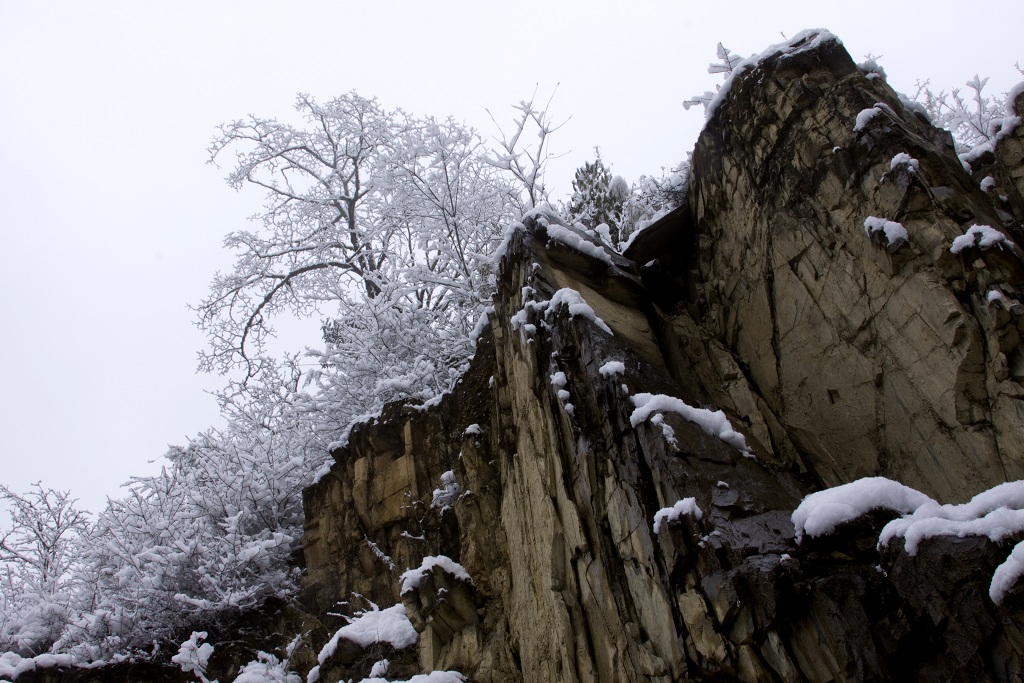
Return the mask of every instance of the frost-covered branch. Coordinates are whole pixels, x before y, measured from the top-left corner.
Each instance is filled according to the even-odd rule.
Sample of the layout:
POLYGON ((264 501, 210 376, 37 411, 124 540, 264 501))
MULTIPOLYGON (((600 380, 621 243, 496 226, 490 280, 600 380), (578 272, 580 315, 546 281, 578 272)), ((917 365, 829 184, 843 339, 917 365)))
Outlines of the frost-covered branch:
POLYGON ((544 173, 547 163, 553 156, 550 151, 550 136, 569 120, 557 124, 553 123, 548 112, 554 92, 542 109, 535 105, 536 90, 529 101, 522 101, 512 107, 519 113, 515 119, 510 133, 506 134, 492 113, 487 111, 502 137, 496 139, 498 147, 487 160, 493 166, 510 174, 523 194, 520 215, 549 200, 544 183, 544 173), (535 133, 537 140, 535 146, 520 141, 527 130, 535 133))

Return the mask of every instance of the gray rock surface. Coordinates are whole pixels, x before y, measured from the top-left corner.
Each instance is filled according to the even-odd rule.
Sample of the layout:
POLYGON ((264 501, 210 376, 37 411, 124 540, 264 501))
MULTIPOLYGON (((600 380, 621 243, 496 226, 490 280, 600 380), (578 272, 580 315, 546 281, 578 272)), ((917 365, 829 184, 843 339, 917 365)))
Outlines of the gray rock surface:
POLYGON ((865 77, 837 42, 827 40, 813 49, 770 58, 739 76, 696 144, 688 203, 637 237, 626 256, 587 257, 548 232, 544 214, 531 216, 509 242, 493 312, 471 368, 455 391, 430 409, 393 405, 377 422, 357 428, 331 474, 306 492, 306 602, 318 612, 359 592, 384 605, 404 602, 421 637, 416 650, 420 671, 459 670, 475 681, 657 681, 1022 680, 1022 591, 1018 589, 999 607, 987 597, 989 576, 1011 547, 981 539, 933 538, 913 557, 899 547, 875 548, 886 515, 874 512, 823 538, 796 543, 790 514, 807 492, 872 475, 890 476, 948 503, 1021 476, 1024 465, 1024 357, 1020 348, 1022 263, 1015 244, 950 252, 952 242, 974 224, 990 225, 1016 240, 1020 218, 982 191, 958 160, 949 135, 907 110, 883 81, 865 77), (660 393, 724 413, 750 446, 747 454, 674 412, 633 424, 634 397, 660 393), (399 596, 398 572, 440 553, 462 564, 473 580, 472 590, 436 569, 423 594, 399 596), (450 469, 464 492, 447 511, 430 508, 431 492, 450 469), (864 230, 870 215, 901 223, 909 238, 892 242, 864 230), (703 512, 652 526, 656 513, 690 497, 703 512), (579 294, 587 307, 556 305, 566 287, 579 294), (879 105, 868 126, 854 131, 858 114, 879 105), (901 152, 919 161, 916 170, 890 163, 901 152), (608 361, 622 361, 624 373, 601 372, 608 361), (371 543, 394 562, 393 570, 371 550, 371 543))

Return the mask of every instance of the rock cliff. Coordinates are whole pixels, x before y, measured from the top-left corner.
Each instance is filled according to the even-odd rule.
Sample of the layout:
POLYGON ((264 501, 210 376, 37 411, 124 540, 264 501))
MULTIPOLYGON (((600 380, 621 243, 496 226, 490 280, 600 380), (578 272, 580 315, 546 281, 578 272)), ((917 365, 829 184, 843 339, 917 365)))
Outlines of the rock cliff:
POLYGON ((369 599, 380 605, 403 605, 420 638, 405 654, 380 645, 326 658, 319 673, 328 680, 366 676, 375 660, 391 655, 391 677, 455 669, 474 681, 887 680, 1021 680, 1024 618, 1019 588, 997 605, 988 595, 990 577, 1020 535, 996 543, 983 535, 929 538, 912 555, 897 541, 878 546, 878 530, 896 514, 875 509, 824 535, 797 543, 791 513, 809 492, 881 474, 944 502, 955 503, 1024 474, 1024 354, 1021 349, 1020 132, 1004 138, 988 163, 998 171, 999 189, 984 191, 957 157, 950 136, 913 111, 876 75, 861 73, 836 39, 812 33, 744 68, 715 109, 693 153, 688 201, 635 239, 623 258, 547 214, 535 211, 511 237, 501 264, 500 286, 471 368, 454 391, 432 406, 391 406, 379 419, 355 429, 332 472, 306 493, 306 602, 319 615, 369 599), (413 590, 400 580, 403 571, 440 556, 453 564, 426 563, 413 590))
POLYGON ((989 594, 993 574, 1024 534, 976 532, 878 540, 883 525, 909 510, 865 502, 822 533, 798 533, 792 514, 810 493, 872 476, 897 480, 943 503, 960 503, 999 484, 1024 478, 1024 265, 1020 248, 1024 207, 1024 125, 965 167, 948 136, 903 102, 877 74, 863 74, 833 37, 812 31, 742 67, 716 105, 693 153, 687 202, 639 234, 622 256, 544 211, 533 211, 509 237, 501 262, 498 290, 470 368, 452 392, 427 405, 396 404, 352 432, 330 472, 305 492, 304 586, 299 609, 284 610, 260 637, 279 653, 298 629, 304 639, 290 654, 293 668, 320 681, 360 680, 386 668, 388 680, 455 670, 474 682, 668 681, 1024 680, 1024 587, 1009 587, 997 604, 989 594), (373 628, 342 627, 356 610, 371 610, 373 628))

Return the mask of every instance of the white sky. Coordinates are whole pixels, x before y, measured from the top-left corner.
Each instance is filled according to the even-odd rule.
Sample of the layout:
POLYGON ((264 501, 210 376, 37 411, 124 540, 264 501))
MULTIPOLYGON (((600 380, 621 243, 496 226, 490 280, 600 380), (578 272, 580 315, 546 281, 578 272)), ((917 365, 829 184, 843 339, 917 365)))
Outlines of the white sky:
MULTIPOLYGON (((132 2, 0 0, 0 335, 0 482, 21 491, 35 481, 71 491, 96 512, 129 476, 155 473, 166 447, 219 422, 215 402, 203 391, 220 386, 223 378, 194 375, 195 353, 204 343, 185 304, 199 302, 214 271, 230 268, 232 257, 219 246, 226 232, 243 227, 259 198, 255 194, 235 194, 221 180, 226 171, 205 164, 215 124, 247 114, 288 117, 297 91, 325 100, 353 89, 415 114, 454 115, 489 134, 495 131, 483 107, 510 121, 510 103, 559 86, 552 108, 556 119, 572 118, 554 137, 554 152, 566 154, 549 168, 548 184, 558 199, 569 193, 572 173, 600 144, 604 160, 629 181, 685 158, 703 122, 700 111, 683 111, 681 101, 721 81, 705 72, 719 40, 741 56, 757 52, 807 27, 825 27, 838 35, 858 62, 867 52, 879 55, 894 88, 911 92, 918 77, 948 90, 978 73, 991 76, 990 90, 1002 92, 1021 78, 1012 64, 1020 59, 1024 3, 1005 0, 970 9, 961 2, 766 2, 698 3, 640 0, 629 2, 404 2, 381 0, 318 2, 132 2)), ((310 321, 308 345, 317 345, 318 321, 310 321)))

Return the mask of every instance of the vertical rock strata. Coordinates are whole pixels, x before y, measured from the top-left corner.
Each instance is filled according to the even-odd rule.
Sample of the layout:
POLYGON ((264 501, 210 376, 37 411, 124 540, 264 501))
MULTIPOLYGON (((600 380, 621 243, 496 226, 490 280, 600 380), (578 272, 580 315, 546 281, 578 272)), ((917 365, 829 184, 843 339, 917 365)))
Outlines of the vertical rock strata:
MULTIPOLYGON (((625 257, 611 254, 545 212, 535 212, 509 237, 494 307, 470 369, 452 393, 428 406, 390 405, 380 418, 355 428, 330 473, 306 492, 304 603, 321 620, 327 638, 357 607, 403 605, 420 638, 414 649, 342 647, 321 666, 321 681, 358 680, 384 655, 393 661, 388 678, 457 669, 473 681, 659 681, 1022 680, 1024 590, 1017 588, 998 607, 988 597, 989 578, 1011 547, 981 538, 935 538, 910 556, 899 542, 876 550, 878 530, 890 517, 877 511, 847 524, 831 536, 796 543, 790 514, 812 490, 872 475, 891 476, 944 502, 958 502, 1001 482, 1021 478, 1024 467, 1024 358, 1020 346, 1021 250, 1009 243, 950 251, 953 241, 975 224, 991 226, 1017 242, 1021 217, 983 192, 957 159, 949 136, 906 108, 882 80, 862 75, 836 40, 821 39, 766 57, 737 75, 696 145, 688 204, 640 235, 625 257), (903 225, 906 239, 865 230, 869 216, 903 225), (402 572, 418 567, 416 586, 403 591, 402 572), (465 569, 468 581, 443 562, 420 562, 441 555, 465 569), (743 434, 744 452, 724 421, 743 434)), ((1020 182, 1012 167, 999 182, 1020 182)))
POLYGON ((779 55, 740 75, 695 146, 690 200, 698 239, 700 323, 748 364, 750 378, 821 480, 828 486, 871 474, 885 474, 948 502, 958 502, 983 489, 1024 474, 1019 332, 1020 249, 1007 246, 950 253, 951 243, 975 223, 1005 229, 1016 241, 1019 223, 1010 224, 960 165, 949 136, 906 108, 881 78, 865 78, 836 40, 811 50, 779 55), (867 238, 863 223, 871 215, 903 224, 909 238, 899 246, 867 238), (855 131, 860 112, 873 109, 878 113, 855 131), (912 166, 892 163, 901 152, 918 162, 912 166), (1006 296, 990 304, 987 294, 995 289, 1006 296))

